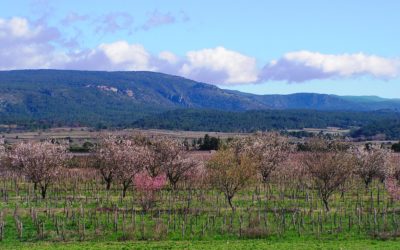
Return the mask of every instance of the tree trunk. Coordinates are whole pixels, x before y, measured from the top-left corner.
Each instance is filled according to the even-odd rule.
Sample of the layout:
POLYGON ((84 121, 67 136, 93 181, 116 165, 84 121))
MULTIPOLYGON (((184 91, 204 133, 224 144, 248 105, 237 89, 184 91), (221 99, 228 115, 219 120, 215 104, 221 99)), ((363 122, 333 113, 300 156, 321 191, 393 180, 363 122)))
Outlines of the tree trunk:
POLYGON ((111 186, 112 180, 111 178, 107 178, 105 179, 106 183, 106 190, 110 190, 111 186))
POLYGON ((328 200, 327 199, 323 199, 323 201, 326 211, 329 211, 330 210, 328 200))
POLYGON ((262 175, 263 183, 268 183, 269 173, 263 172, 262 175))
POLYGON ((235 208, 232 202, 233 196, 227 196, 227 199, 228 203, 230 206, 232 210, 232 212, 235 212, 235 208))
POLYGON ((364 179, 365 187, 366 191, 368 191, 369 187, 370 182, 371 184, 371 179, 367 178, 369 179, 364 179))
POLYGON ((177 188, 177 181, 171 181, 170 179, 171 186, 173 190, 176 190, 177 188))
POLYGON ((122 197, 123 198, 125 198, 127 189, 128 189, 129 185, 123 184, 122 197))
POLYGON ((44 200, 46 198, 47 186, 41 186, 41 195, 44 200))

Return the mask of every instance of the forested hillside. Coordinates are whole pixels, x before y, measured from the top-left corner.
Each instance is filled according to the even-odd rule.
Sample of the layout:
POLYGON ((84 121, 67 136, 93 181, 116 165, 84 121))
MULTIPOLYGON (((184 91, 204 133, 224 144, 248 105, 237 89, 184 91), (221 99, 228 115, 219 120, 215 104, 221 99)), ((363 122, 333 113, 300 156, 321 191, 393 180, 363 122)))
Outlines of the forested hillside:
POLYGON ((15 71, 0 71, 0 124, 0 128, 15 125, 23 129, 29 129, 65 126, 87 126, 99 128, 132 127, 213 131, 249 131, 271 129, 321 128, 331 126, 346 128, 362 127, 363 129, 352 132, 353 136, 367 137, 383 133, 389 138, 399 138, 398 126, 400 101, 396 99, 387 99, 370 96, 358 97, 303 93, 287 95, 258 95, 222 89, 215 86, 186 79, 181 77, 152 72, 114 72, 92 71, 42 70, 19 70, 15 71))

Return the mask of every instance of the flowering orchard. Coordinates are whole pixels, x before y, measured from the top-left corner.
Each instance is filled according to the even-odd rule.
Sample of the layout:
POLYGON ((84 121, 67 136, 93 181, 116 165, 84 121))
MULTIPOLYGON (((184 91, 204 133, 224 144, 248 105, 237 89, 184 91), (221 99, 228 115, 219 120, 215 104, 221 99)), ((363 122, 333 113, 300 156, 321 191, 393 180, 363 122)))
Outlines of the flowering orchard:
POLYGON ((310 238, 369 238, 390 239, 399 237, 400 221, 400 158, 398 154, 377 146, 362 146, 346 142, 315 137, 303 142, 297 142, 272 131, 221 142, 219 151, 201 151, 189 150, 181 140, 167 137, 146 137, 142 135, 120 136, 109 134, 99 135, 88 154, 73 155, 69 152, 67 142, 53 140, 40 142, 28 141, 12 145, 0 140, 0 241, 11 242, 52 241, 178 240, 195 240, 259 238, 268 239, 297 237, 310 238))

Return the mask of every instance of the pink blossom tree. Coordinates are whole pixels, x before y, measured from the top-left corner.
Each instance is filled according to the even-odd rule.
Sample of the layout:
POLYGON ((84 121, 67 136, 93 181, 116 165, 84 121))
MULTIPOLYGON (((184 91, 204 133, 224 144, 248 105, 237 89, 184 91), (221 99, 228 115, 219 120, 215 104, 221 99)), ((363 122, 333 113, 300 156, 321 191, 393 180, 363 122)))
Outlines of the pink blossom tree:
POLYGON ((385 185, 386 189, 391 197, 396 200, 400 200, 400 184, 398 180, 392 176, 391 176, 385 179, 385 185))
POLYGON ((165 173, 167 168, 181 155, 184 149, 184 144, 178 141, 178 140, 167 137, 155 137, 157 138, 152 138, 149 142, 148 146, 150 150, 148 157, 147 156, 148 161, 146 165, 146 169, 148 173, 151 177, 155 177, 161 175, 159 174, 165 173))
POLYGON ((119 159, 117 155, 118 147, 118 138, 115 136, 110 134, 103 136, 105 135, 100 136, 98 144, 94 147, 92 158, 93 162, 92 163, 94 167, 99 171, 106 185, 106 189, 110 191, 111 185, 113 180, 119 163, 119 159))
POLYGON ((289 142, 287 137, 282 136, 276 132, 259 132, 246 138, 235 140, 231 146, 236 150, 236 153, 244 153, 249 155, 253 160, 256 166, 259 175, 261 176, 264 183, 267 183, 272 172, 274 172, 281 164, 287 160, 289 155, 292 151, 292 147, 289 142))
POLYGON ((157 137, 149 140, 147 145, 149 149, 147 157, 146 156, 147 162, 145 165, 145 168, 149 176, 154 178, 161 175, 165 175, 173 189, 176 189, 178 182, 186 179, 190 174, 190 172, 194 171, 197 165, 196 161, 193 160, 187 157, 187 152, 184 144, 182 141, 168 137, 157 137))
POLYGON ((165 175, 161 175, 153 177, 149 175, 147 171, 143 171, 135 176, 134 181, 135 187, 138 195, 138 199, 141 206, 144 211, 148 210, 155 206, 157 193, 160 190, 164 187, 166 183, 166 179, 165 175))
POLYGON ((178 183, 182 181, 189 180, 196 174, 196 169, 199 164, 194 160, 186 156, 180 156, 171 163, 167 165, 165 165, 165 173, 171 186, 175 191, 178 183))
POLYGON ((106 189, 109 190, 113 181, 117 181, 122 187, 122 196, 125 197, 127 189, 131 186, 134 176, 141 171, 148 162, 151 155, 149 149, 144 141, 142 136, 124 137, 118 137, 110 134, 105 136, 101 136, 98 144, 95 148, 93 156, 95 169, 97 168, 106 184, 106 189))
POLYGON ((10 153, 9 156, 14 169, 34 183, 35 191, 38 185, 41 190, 41 195, 43 199, 46 197, 47 189, 57 177, 61 168, 63 167, 68 157, 66 145, 53 143, 49 141, 39 142, 30 141, 26 142, 18 143, 10 153))
POLYGON ((121 141, 116 148, 116 151, 114 155, 115 159, 118 164, 115 170, 115 177, 119 182, 122 186, 122 197, 126 197, 126 192, 133 182, 135 175, 142 171, 147 161, 146 157, 148 157, 148 148, 135 141, 136 140, 127 139, 121 141))

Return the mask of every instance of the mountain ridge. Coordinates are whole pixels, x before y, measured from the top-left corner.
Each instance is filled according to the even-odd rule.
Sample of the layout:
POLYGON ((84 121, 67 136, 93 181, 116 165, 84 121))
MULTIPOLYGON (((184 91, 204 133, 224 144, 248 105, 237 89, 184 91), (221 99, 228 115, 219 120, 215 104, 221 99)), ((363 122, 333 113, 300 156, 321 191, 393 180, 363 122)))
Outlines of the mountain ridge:
POLYGON ((259 95, 230 90, 222 89, 214 85, 198 82, 181 77, 156 72, 140 71, 85 71, 63 70, 44 70, 24 70, 0 71, 0 123, 6 124, 22 122, 47 122, 75 125, 105 123, 111 122, 117 125, 131 123, 146 116, 176 109, 208 109, 235 112, 254 110, 285 110, 298 109, 328 111, 353 111, 400 110, 400 100, 395 99, 375 98, 364 96, 357 97, 310 93, 300 93, 285 95, 259 95))

